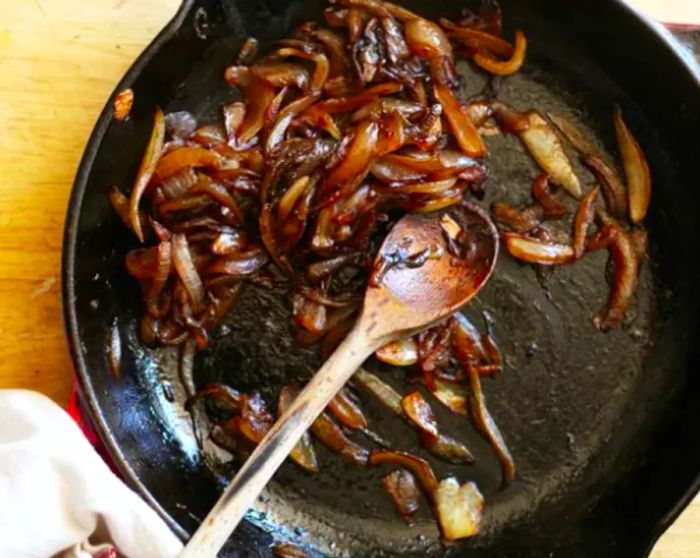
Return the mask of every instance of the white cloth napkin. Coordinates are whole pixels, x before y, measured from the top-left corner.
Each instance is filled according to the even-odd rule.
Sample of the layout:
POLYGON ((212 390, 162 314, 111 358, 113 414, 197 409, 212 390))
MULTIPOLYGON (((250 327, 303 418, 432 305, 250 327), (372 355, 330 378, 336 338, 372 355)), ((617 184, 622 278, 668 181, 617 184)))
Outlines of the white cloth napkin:
POLYGON ((16 390, 0 390, 0 557, 7 558, 113 558, 120 555, 129 558, 174 558, 182 548, 181 543, 152 509, 114 475, 89 444, 71 418, 51 400, 35 392, 16 390))

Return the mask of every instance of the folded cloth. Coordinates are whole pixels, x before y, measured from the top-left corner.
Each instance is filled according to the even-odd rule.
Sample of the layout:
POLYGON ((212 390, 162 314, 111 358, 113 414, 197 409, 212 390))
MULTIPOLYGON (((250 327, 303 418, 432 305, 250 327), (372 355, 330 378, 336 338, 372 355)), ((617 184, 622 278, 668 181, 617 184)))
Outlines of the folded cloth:
POLYGON ((182 548, 182 544, 153 510, 115 476, 97 454, 68 415, 49 399, 35 392, 19 390, 0 390, 0 557, 15 558, 112 558, 118 556, 129 558, 174 558, 182 548))

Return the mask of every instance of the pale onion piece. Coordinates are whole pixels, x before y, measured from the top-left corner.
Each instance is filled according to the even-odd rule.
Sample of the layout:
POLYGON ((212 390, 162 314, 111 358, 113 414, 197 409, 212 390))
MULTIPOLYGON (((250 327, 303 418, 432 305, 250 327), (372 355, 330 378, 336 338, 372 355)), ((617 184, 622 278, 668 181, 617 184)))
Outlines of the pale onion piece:
POLYGON ((459 482, 453 477, 449 477, 440 482, 434 494, 434 504, 439 525, 444 538, 448 540, 454 540, 468 538, 478 534, 480 529, 484 504, 484 498, 475 483, 470 482, 460 486, 459 482))
POLYGON ((386 363, 397 366, 409 366, 415 364, 418 360, 418 350, 416 342, 413 338, 408 338, 394 341, 382 347, 375 352, 375 357, 379 360, 386 363))
POLYGON ((562 145, 555 131, 539 113, 532 111, 527 114, 528 128, 520 132, 519 136, 533 157, 544 171, 549 174, 553 182, 559 185, 576 198, 580 198, 582 194, 580 182, 562 145))

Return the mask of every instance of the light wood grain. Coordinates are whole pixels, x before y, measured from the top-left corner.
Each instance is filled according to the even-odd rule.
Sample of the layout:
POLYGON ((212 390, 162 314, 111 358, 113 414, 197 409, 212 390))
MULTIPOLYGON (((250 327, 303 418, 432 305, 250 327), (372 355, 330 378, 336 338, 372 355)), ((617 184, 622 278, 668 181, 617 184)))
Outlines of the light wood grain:
MULTIPOLYGON (((36 389, 65 405, 71 392, 71 367, 64 338, 60 304, 60 255, 64 217, 72 180, 85 144, 99 112, 121 76, 144 47, 176 11, 179 0, 0 0, 0 387, 20 387, 36 389)), ((700 554, 700 502, 699 498, 663 537, 652 556, 656 558, 697 558, 700 554)), ((700 3, 695 0, 635 0, 651 13, 662 14, 665 20, 700 21, 700 3)))

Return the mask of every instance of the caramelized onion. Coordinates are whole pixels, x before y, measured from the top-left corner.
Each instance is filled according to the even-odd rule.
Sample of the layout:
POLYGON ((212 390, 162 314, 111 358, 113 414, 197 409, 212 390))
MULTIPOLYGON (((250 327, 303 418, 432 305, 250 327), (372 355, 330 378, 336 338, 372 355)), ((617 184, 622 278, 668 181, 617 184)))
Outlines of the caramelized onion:
POLYGON ((145 242, 139 212, 139 205, 141 198, 147 187, 156 169, 163 148, 165 133, 165 119, 162 111, 158 108, 155 113, 154 119, 154 123, 148 145, 142 159, 133 187, 130 200, 130 217, 131 227, 141 242, 145 242))
POLYGON ((646 215, 651 197, 651 174, 644 154, 638 142, 623 119, 622 113, 618 108, 612 116, 626 178, 629 198, 629 213, 631 221, 636 224, 641 222, 646 215))
POLYGON ((570 263, 574 260, 574 249, 568 245, 540 241, 515 233, 504 233, 503 237, 507 250, 517 259, 530 263, 534 263, 544 265, 556 265, 570 263))
POLYGON ((518 30, 515 34, 515 43, 512 55, 509 59, 504 61, 498 60, 483 52, 477 52, 474 56, 474 62, 483 69, 493 74, 503 76, 510 75, 520 70, 525 60, 527 45, 527 40, 525 34, 518 30))

